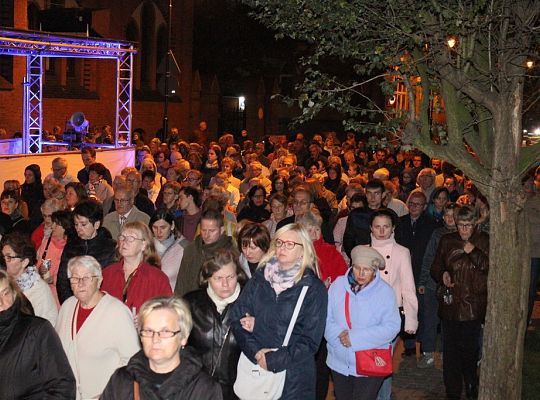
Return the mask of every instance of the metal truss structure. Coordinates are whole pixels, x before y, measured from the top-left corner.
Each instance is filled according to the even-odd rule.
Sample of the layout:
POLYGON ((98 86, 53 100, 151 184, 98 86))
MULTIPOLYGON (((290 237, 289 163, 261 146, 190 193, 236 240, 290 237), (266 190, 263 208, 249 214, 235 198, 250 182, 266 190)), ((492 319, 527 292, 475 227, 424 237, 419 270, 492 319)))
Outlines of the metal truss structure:
POLYGON ((122 147, 130 145, 131 137, 133 57, 137 50, 132 42, 63 35, 51 33, 0 28, 0 55, 26 56, 27 62, 27 69, 24 83, 23 118, 23 145, 25 153, 40 153, 42 148, 42 129, 43 57, 50 57, 117 59, 117 84, 115 142, 115 147, 122 147))

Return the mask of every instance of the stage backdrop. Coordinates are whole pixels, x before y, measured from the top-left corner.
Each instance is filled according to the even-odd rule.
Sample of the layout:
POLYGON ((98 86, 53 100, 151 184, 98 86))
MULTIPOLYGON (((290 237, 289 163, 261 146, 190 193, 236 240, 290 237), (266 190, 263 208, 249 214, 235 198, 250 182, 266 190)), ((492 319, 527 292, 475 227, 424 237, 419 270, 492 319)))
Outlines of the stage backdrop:
MULTIPOLYGON (((0 191, 3 190, 3 184, 5 180, 15 179, 24 184, 24 171, 26 166, 32 164, 39 164, 42 174, 42 181, 48 174, 52 173, 52 160, 58 157, 62 157, 68 160, 68 173, 76 178, 78 171, 84 167, 81 157, 80 152, 60 152, 36 154, 32 154, 0 155, 0 191)), ((129 166, 134 166, 135 162, 135 150, 132 146, 128 148, 97 150, 97 161, 103 164, 110 170, 112 177, 119 175, 122 169, 129 166)))

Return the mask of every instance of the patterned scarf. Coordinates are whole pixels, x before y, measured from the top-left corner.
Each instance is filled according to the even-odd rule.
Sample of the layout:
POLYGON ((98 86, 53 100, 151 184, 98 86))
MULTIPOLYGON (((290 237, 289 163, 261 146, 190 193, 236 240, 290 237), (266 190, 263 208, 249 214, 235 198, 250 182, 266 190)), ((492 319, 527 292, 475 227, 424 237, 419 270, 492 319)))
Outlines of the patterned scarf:
POLYGON ((22 291, 24 292, 32 288, 36 282, 41 278, 35 266, 28 266, 21 276, 16 279, 16 281, 22 291))
POLYGON ((270 284, 274 290, 278 295, 285 290, 292 287, 295 283, 294 278, 300 270, 300 262, 298 262, 291 268, 287 270, 282 270, 279 266, 279 262, 275 256, 266 263, 264 273, 265 278, 270 284))

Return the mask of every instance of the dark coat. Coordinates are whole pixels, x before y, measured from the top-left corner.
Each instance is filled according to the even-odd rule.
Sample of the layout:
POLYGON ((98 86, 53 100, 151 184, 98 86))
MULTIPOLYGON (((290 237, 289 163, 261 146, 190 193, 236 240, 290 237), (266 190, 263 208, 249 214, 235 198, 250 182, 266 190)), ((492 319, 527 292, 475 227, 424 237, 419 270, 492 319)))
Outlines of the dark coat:
POLYGON ((469 240, 475 247, 468 255, 463 249, 465 243, 457 232, 450 233, 442 236, 431 269, 431 275, 441 286, 443 273, 447 270, 455 286, 451 289, 453 297, 453 304, 447 305, 439 298, 439 315, 442 320, 461 321, 484 320, 486 312, 487 300, 487 279, 489 267, 489 235, 477 229, 469 240))
POLYGON ((371 231, 370 228, 370 218, 373 210, 366 208, 358 208, 350 211, 347 222, 343 238, 343 248, 349 258, 353 248, 358 245, 365 245, 370 244, 371 239, 370 236, 371 231))
POLYGON ((184 299, 189 303, 193 320, 193 327, 188 340, 188 345, 196 350, 201 356, 205 371, 211 374, 215 368, 213 378, 221 384, 224 400, 237 399, 233 390, 233 386, 236 379, 237 367, 240 351, 232 332, 229 332, 231 322, 230 315, 232 304, 227 306, 220 315, 215 305, 208 295, 206 289, 201 289, 185 295, 184 299), (227 336, 226 341, 223 340, 227 336))
POLYGON ((62 254, 57 277, 56 287, 60 303, 62 303, 67 299, 73 295, 67 275, 67 265, 69 260, 74 257, 86 255, 93 256, 100 264, 102 268, 106 267, 114 262, 116 258, 116 243, 111 237, 109 231, 105 228, 99 228, 96 237, 89 240, 85 240, 75 237, 67 242, 62 254))
POLYGON ((0 399, 4 400, 19 399, 37 400, 46 399, 71 400, 75 398, 76 392, 75 379, 61 343, 54 329, 47 320, 24 314, 20 311, 20 300, 16 300, 14 304, 7 310, 0 312, 0 399))
POLYGON ((410 214, 405 215, 401 217, 395 231, 395 238, 397 243, 409 249, 411 256, 411 260, 415 282, 418 286, 424 255, 428 244, 435 229, 441 226, 441 224, 439 224, 424 211, 416 221, 415 226, 413 230, 410 214))
POLYGON ((237 217, 237 223, 244 219, 254 222, 261 223, 269 219, 271 214, 269 210, 267 209, 265 203, 261 206, 256 206, 250 201, 248 205, 242 208, 237 217))
POLYGON ((44 203, 45 199, 43 191, 43 185, 39 179, 39 182, 35 182, 31 184, 23 183, 21 186, 21 196, 23 200, 27 203, 29 215, 28 215, 30 222, 32 228, 35 229, 43 220, 40 207, 44 203))
POLYGON ((141 400, 222 400, 221 387, 202 369, 202 363, 192 349, 186 348, 181 350, 181 363, 158 389, 155 385, 148 361, 142 350, 133 356, 125 367, 118 369, 111 377, 100 398, 102 400, 122 400, 134 398, 134 380, 139 383, 140 396, 141 400))
POLYGON ((310 269, 306 269, 304 275, 297 284, 277 295, 264 276, 264 268, 260 268, 248 282, 231 311, 232 329, 239 346, 251 362, 255 363, 255 355, 261 348, 275 348, 279 350, 266 353, 266 361, 269 370, 273 372, 287 370, 285 384, 281 400, 315 399, 316 373, 314 356, 320 345, 325 326, 328 300, 327 292, 323 284, 310 269), (309 287, 297 320, 288 347, 282 347, 283 341, 297 301, 303 286, 309 287), (241 327, 240 320, 247 313, 255 317, 255 327, 252 334, 241 327))

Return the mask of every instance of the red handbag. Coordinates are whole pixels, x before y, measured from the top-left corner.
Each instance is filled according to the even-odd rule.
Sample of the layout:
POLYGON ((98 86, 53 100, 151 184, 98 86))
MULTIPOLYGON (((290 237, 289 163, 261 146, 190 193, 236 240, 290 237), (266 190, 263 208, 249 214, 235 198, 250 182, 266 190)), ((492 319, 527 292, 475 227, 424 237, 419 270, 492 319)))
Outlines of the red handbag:
MULTIPOLYGON (((373 377, 385 377, 391 375, 393 372, 392 357, 392 347, 391 345, 386 349, 369 349, 355 352, 356 360, 356 373, 359 375, 373 377)), ((346 290, 345 305, 345 313, 346 319, 349 329, 352 329, 350 317, 349 304, 349 292, 346 290)))

